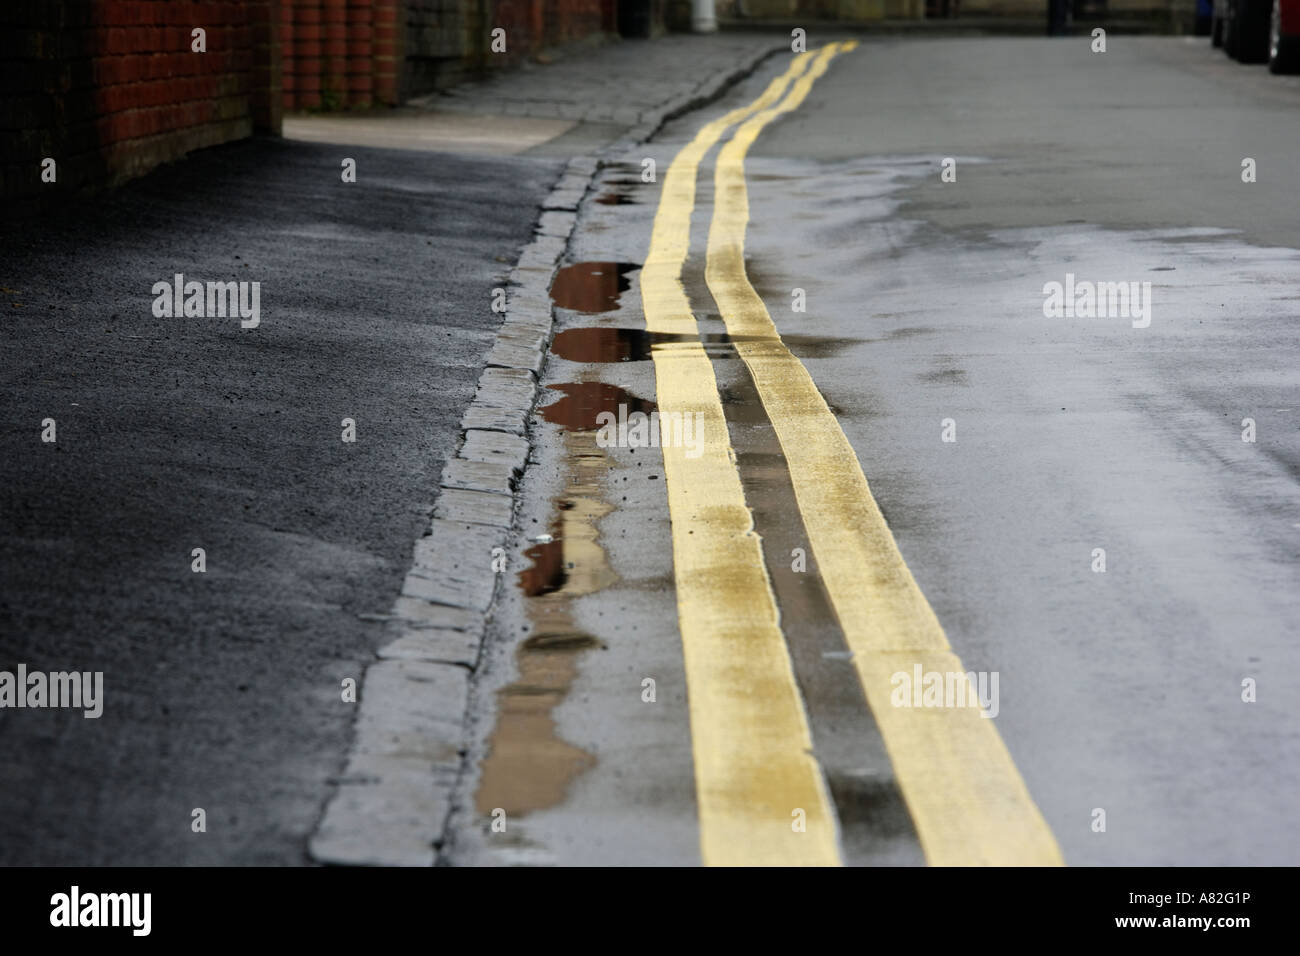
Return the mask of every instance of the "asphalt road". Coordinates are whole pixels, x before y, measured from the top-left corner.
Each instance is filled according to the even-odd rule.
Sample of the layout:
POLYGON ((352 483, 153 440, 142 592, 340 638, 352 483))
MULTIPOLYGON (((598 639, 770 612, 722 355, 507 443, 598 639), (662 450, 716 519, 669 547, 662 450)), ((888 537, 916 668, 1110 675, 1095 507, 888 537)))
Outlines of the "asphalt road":
MULTIPOLYGON (((1293 704, 1300 690, 1300 543, 1296 296, 1300 229, 1291 174, 1300 151, 1300 84, 1230 62, 1201 39, 1111 37, 1106 54, 1092 54, 1087 38, 870 40, 838 57, 797 108, 761 129, 747 157, 748 227, 743 270, 842 429, 901 554, 965 670, 999 675, 996 732, 1067 864, 1293 864, 1300 860, 1300 741, 1293 704), (1044 286, 1079 281, 1151 283, 1149 325, 1128 316, 1046 317, 1044 286), (1258 182, 1241 181, 1243 158, 1256 160, 1258 182), (941 181, 943 158, 956 158, 956 182, 941 181), (807 312, 792 310, 792 290, 805 292, 807 312), (1242 441, 1243 419, 1254 420, 1255 441, 1242 441)), ((698 707, 720 677, 693 670, 682 638, 697 587, 673 573, 701 524, 668 521, 674 467, 657 449, 595 448, 580 435, 599 408, 672 399, 667 374, 643 335, 659 306, 634 268, 611 310, 561 313, 562 333, 543 374, 558 402, 538 427, 539 450, 525 485, 525 529, 559 536, 568 582, 543 594, 507 593, 479 685, 476 766, 453 820, 451 863, 698 863, 713 819, 696 781, 713 770, 698 707), (486 825, 496 807, 514 821, 504 834, 486 825)), ((812 548, 805 573, 791 559, 827 521, 796 488, 796 446, 735 345, 715 339, 709 349, 747 504, 751 510, 844 863, 919 863, 935 857, 930 807, 950 782, 912 775, 910 741, 854 671, 863 664, 830 575, 846 556, 812 548)), ((643 266, 666 191, 664 171, 709 121, 753 101, 791 62, 780 56, 714 107, 672 123, 652 143, 601 174, 606 203, 587 203, 569 257, 609 288, 615 262, 643 266), (648 156, 661 172, 653 185, 635 175, 648 156)), ((727 287, 704 273, 711 219, 725 203, 712 187, 715 151, 701 163, 683 283, 702 334, 723 336, 727 287)), ((718 593, 739 587, 741 553, 710 568, 718 593)), ((753 811, 789 819, 789 808, 758 793, 753 811)), ((998 784, 957 813, 968 831, 980 827, 977 806, 998 784)), ((517 568, 542 563, 531 540, 511 557, 517 568)), ((731 675, 732 700, 745 697, 745 675, 731 675)))
POLYGON ((253 141, 200 152, 58 219, 6 225, 0 236, 4 331, 0 546, 0 657, 6 669, 103 671, 104 707, 99 720, 60 710, 6 710, 0 717, 0 864, 297 864, 351 740, 354 705, 342 701, 341 681, 359 676, 384 636, 364 615, 386 614, 409 566, 411 543, 425 530, 443 462, 450 455, 497 323, 489 298, 531 234, 538 204, 560 171, 556 160, 457 156, 287 142, 253 141), (152 285, 178 273, 200 281, 260 281, 261 323, 245 330, 236 318, 154 317, 152 285), (341 182, 341 157, 357 159, 357 182, 341 182), (45 418, 55 419, 57 443, 40 441, 45 418), (206 551, 206 573, 191 571, 193 548, 206 551), (344 417, 356 422, 356 442, 342 442, 344 417), (206 833, 193 832, 195 808, 206 812, 206 833))

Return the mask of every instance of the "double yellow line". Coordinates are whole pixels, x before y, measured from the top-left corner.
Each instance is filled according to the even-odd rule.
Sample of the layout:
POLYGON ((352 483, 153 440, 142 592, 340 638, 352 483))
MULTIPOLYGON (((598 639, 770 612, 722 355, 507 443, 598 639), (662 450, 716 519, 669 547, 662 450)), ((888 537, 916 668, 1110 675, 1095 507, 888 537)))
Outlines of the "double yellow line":
POLYGON ((920 663, 925 671, 966 672, 907 567, 869 489, 855 452, 803 365, 790 353, 745 272, 743 249, 749 214, 743 159, 766 124, 799 106, 835 56, 857 46, 850 41, 800 55, 756 100, 707 124, 675 158, 666 173, 641 286, 647 329, 687 341, 653 350, 660 412, 697 415, 705 436, 702 455, 688 459, 683 448, 663 447, 672 528, 676 590, 688 685, 702 856, 711 865, 835 865, 840 863, 836 816, 812 749, 812 740, 758 539, 745 501, 711 362, 705 353, 680 275, 687 256, 699 163, 730 127, 740 125, 716 158, 714 211, 708 241, 706 280, 782 445, 805 529, 928 861, 935 865, 1060 864, 1060 852, 993 725, 972 707, 917 709, 890 706, 891 675, 920 663))

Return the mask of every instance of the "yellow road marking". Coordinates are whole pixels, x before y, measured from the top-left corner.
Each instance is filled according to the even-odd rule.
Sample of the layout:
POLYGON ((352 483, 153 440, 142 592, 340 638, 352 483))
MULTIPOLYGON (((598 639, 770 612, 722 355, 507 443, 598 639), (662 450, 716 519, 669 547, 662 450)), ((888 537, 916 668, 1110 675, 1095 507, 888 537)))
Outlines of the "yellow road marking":
MULTIPOLYGON (((663 447, 672 531, 675 583, 688 689, 702 858, 707 865, 836 865, 840 862, 835 818, 822 774, 811 754, 811 735, 779 622, 779 614, 734 461, 712 364, 697 340, 653 353, 659 414, 693 414, 703 430, 702 454, 690 459, 683 447, 663 447), (795 831, 796 810, 806 815, 806 832, 795 831)), ((666 174, 640 284, 648 331, 698 336, 698 329, 680 278, 687 254, 699 161, 731 125, 778 101, 790 82, 807 68, 811 57, 804 53, 751 104, 708 123, 676 157, 666 174)))
POLYGON ((991 720, 981 717, 977 707, 915 708, 891 706, 891 675, 921 664, 925 672, 965 673, 965 667, 952 651, 939 622, 908 569, 873 498, 855 452, 804 366, 787 350, 759 295, 749 283, 744 266, 744 241, 749 215, 743 159, 765 125, 799 106, 838 50, 831 50, 795 82, 783 102, 746 120, 719 154, 715 175, 715 206, 709 236, 706 279, 731 335, 741 337, 735 347, 746 363, 785 453, 797 500, 827 590, 847 640, 865 695, 880 729, 928 861, 935 865, 991 865, 1062 864, 1060 851, 991 720))

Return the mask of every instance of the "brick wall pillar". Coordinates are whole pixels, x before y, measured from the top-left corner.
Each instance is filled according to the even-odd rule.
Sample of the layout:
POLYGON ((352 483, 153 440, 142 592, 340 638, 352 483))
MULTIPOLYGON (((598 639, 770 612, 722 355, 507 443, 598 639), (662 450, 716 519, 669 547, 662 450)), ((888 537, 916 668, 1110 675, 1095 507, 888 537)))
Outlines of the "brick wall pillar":
POLYGON ((405 5, 403 0, 374 0, 373 11, 373 38, 372 43, 374 67, 373 96, 376 102, 385 105, 396 105, 398 101, 399 78, 400 26, 405 5))
POLYGON ((347 59, 347 0, 323 0, 324 52, 324 100, 327 107, 333 109, 345 108, 348 104, 347 59))
POLYGON ((347 45, 347 72, 350 105, 357 107, 370 107, 373 101, 373 76, 374 68, 372 34, 373 0, 348 0, 347 45))
POLYGON ((253 85, 251 103, 253 126, 257 132, 280 134, 283 108, 281 61, 281 50, 278 42, 280 22, 279 6, 285 0, 258 0, 250 4, 250 25, 252 29, 253 59, 253 85))
POLYGON ((294 0, 278 0, 279 30, 279 41, 281 68, 282 105, 284 110, 292 110, 296 108, 296 79, 297 75, 294 24, 294 0))
POLYGON ((316 109, 322 105, 323 39, 322 5, 320 0, 292 0, 295 7, 294 26, 295 42, 296 90, 297 109, 316 109))
MULTIPOLYGON (((544 0, 529 0, 529 30, 528 47, 530 51, 537 52, 547 45, 545 6, 544 0)), ((553 25, 557 28, 561 25, 558 22, 553 25)))

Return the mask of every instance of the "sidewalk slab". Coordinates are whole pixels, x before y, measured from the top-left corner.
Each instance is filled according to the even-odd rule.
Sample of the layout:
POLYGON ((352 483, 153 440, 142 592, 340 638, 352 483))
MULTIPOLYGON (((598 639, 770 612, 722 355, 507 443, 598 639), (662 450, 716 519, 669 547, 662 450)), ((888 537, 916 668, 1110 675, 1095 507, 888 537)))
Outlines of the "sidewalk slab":
POLYGON ((576 142, 585 127, 600 127, 604 147, 624 137, 646 139, 663 120, 707 99, 723 79, 750 71, 760 59, 777 50, 789 50, 789 39, 776 33, 674 34, 652 40, 624 40, 595 48, 583 47, 544 65, 527 61, 486 78, 412 100, 408 105, 437 113, 508 114, 517 122, 564 119, 579 121, 577 129, 568 131, 576 142))

